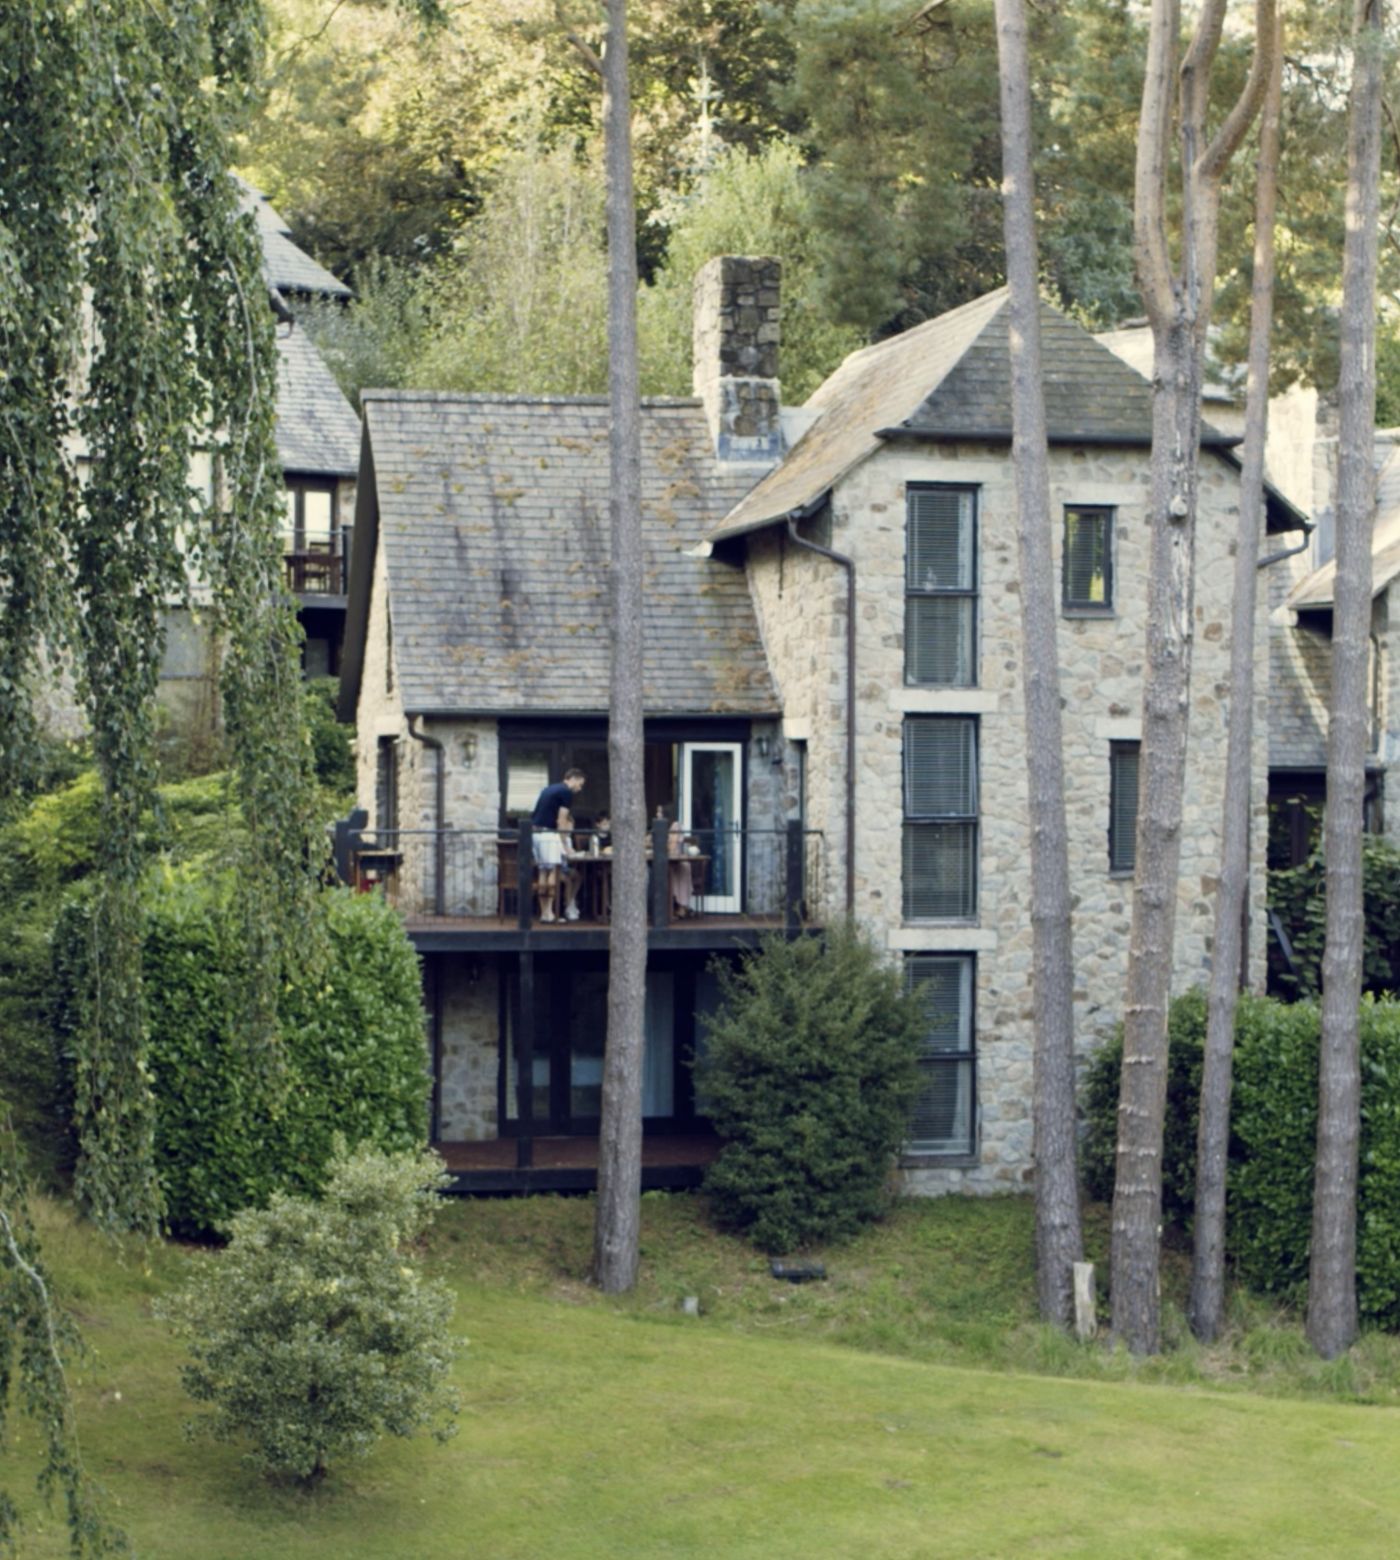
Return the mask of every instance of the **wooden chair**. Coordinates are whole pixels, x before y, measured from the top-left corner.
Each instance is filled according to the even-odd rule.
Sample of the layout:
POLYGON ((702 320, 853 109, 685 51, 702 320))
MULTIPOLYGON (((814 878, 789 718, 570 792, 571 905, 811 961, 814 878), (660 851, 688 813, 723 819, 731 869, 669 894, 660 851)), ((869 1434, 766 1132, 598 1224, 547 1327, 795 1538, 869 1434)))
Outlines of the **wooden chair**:
POLYGON ((514 840, 497 839, 498 868, 498 916, 504 918, 518 914, 519 873, 518 868, 518 843, 514 840))

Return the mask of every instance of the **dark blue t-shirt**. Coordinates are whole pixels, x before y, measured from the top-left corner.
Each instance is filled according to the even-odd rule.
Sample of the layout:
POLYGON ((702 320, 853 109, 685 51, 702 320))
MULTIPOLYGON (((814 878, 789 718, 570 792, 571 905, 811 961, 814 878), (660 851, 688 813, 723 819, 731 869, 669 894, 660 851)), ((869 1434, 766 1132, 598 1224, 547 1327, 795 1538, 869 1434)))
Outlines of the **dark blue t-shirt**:
POLYGON ((560 782, 545 787, 539 795, 532 814, 532 826, 538 829, 556 830, 558 826, 558 816, 561 808, 572 809, 575 797, 574 793, 566 783, 560 782))

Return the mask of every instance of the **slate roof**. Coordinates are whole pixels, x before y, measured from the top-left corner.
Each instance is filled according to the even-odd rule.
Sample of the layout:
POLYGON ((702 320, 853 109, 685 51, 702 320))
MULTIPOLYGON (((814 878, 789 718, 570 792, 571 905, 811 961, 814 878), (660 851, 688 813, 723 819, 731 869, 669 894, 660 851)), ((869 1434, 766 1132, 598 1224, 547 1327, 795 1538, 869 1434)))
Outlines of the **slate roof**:
MULTIPOLYGON (((1373 597, 1385 589, 1400 575, 1400 447, 1391 442, 1393 435, 1388 432, 1383 440, 1377 439, 1378 462, 1375 518, 1372 541, 1373 597)), ((1286 606, 1301 611, 1330 610, 1334 603, 1336 564, 1335 558, 1304 577, 1288 596, 1286 606)))
POLYGON ((352 296, 351 290, 293 242, 288 224, 271 205, 267 197, 244 181, 240 180, 246 208, 254 213, 262 243, 267 284, 286 294, 311 294, 345 300, 352 296))
MULTIPOLYGON (((1155 347, 1150 326, 1140 325, 1095 333, 1094 339, 1120 357, 1141 374, 1150 379, 1153 366, 1155 347)), ((1223 365, 1214 360, 1209 349, 1202 392, 1203 400, 1233 407, 1242 403, 1244 391, 1244 374, 1242 369, 1223 365)), ((1221 333, 1218 326, 1210 329, 1211 347, 1218 343, 1221 333)))
MULTIPOLYGON (((709 536, 714 542, 775 523, 819 500, 838 479, 892 437, 1009 443, 1012 433, 1009 352, 1009 297, 1003 288, 847 358, 807 402, 823 413, 778 467, 754 488, 709 536)), ((1152 419, 1151 383, 1086 331, 1042 300, 1041 321, 1047 430, 1052 443, 1150 446, 1152 419)), ((1286 529, 1303 519, 1270 488, 1270 529, 1286 529)), ((1236 440, 1203 423, 1201 444, 1226 456, 1236 440)))
POLYGON ((280 359, 276 435, 281 465, 287 473, 353 477, 357 472, 361 437, 359 419, 304 330, 296 325, 278 325, 278 346, 280 359))
MULTIPOLYGON (((608 707, 609 647, 608 621, 609 494, 608 405, 602 398, 555 398, 370 391, 364 397, 367 454, 354 542, 345 697, 356 699, 375 546, 385 547, 397 685, 408 713, 603 712, 608 707), (365 493, 372 467, 374 498, 365 493)), ((659 400, 642 403, 646 645, 644 700, 649 714, 774 714, 779 708, 743 570, 690 553, 699 540, 739 499, 754 470, 728 469, 715 460, 707 421, 697 401, 659 400)))

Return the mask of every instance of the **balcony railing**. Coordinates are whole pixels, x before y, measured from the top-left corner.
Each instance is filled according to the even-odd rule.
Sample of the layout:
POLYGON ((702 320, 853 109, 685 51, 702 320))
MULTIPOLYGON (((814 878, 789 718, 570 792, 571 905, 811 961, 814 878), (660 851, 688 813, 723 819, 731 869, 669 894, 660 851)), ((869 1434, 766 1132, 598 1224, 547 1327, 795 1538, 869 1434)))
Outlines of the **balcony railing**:
MULTIPOLYGON (((698 830, 679 839, 660 822, 648 833, 648 917, 654 928, 725 915, 792 927, 817 922, 825 894, 823 836, 796 823, 773 829, 698 830)), ((533 831, 527 824, 519 830, 410 830, 363 832, 350 842, 353 880, 361 888, 379 887, 408 920, 447 919, 503 922, 523 928, 540 924, 533 868, 521 873, 520 862, 533 862, 533 831)), ((560 912, 567 897, 574 899, 578 923, 605 924, 611 913, 612 857, 589 831, 577 830, 566 866, 573 893, 560 893, 560 912)))
POLYGON ((287 590, 296 595, 330 595, 337 596, 345 594, 346 560, 337 553, 312 551, 304 552, 287 551, 283 556, 287 590))

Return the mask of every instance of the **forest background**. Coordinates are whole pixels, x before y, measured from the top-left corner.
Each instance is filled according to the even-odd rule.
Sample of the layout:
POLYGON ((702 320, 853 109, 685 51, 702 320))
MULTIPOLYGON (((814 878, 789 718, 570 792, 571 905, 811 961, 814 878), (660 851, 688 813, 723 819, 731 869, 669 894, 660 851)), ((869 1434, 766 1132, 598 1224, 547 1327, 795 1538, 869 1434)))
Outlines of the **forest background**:
MULTIPOLYGON (((271 90, 243 148, 244 170, 287 218, 297 240, 357 290, 352 308, 327 307, 307 321, 348 395, 370 386, 531 393, 602 393, 607 386, 606 269, 598 92, 567 35, 596 25, 597 10, 558 0, 443 0, 444 24, 427 28, 390 0, 271 0, 271 90)), ((800 403, 845 354, 1003 284, 997 63, 991 0, 635 0, 631 7, 642 393, 690 394, 690 281, 714 253, 774 253, 784 261, 782 377, 786 402, 800 403)), ((1133 169, 1145 47, 1145 14, 1130 0, 1046 0, 1030 15, 1042 285, 1052 300, 1094 330, 1121 325, 1141 315, 1131 255, 1133 169)), ((1294 6, 1285 72, 1273 379, 1334 387, 1345 179, 1346 56, 1341 8, 1305 0, 1294 6)), ((1234 161, 1224 190, 1213 368, 1227 378, 1245 352, 1254 158, 1234 161)), ((1378 424, 1400 423, 1400 254, 1387 201, 1381 260, 1378 424)), ((1211 86, 1223 105, 1239 94, 1252 40, 1228 36, 1211 86)))

